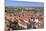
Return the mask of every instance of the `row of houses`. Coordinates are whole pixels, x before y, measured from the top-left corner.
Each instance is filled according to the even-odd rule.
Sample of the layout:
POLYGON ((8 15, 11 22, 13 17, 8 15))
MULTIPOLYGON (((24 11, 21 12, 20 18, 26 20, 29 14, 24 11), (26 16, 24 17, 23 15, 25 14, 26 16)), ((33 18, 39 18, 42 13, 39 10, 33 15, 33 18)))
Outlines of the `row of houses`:
MULTIPOLYGON (((36 29, 41 28, 45 27, 43 25, 44 21, 43 23, 44 19, 43 21, 44 17, 42 13, 43 12, 36 12, 36 13, 33 11, 27 11, 22 9, 21 11, 11 12, 5 12, 5 16, 6 18, 4 19, 8 19, 4 21, 10 20, 9 21, 13 22, 17 21, 19 26, 23 27, 21 28, 30 29, 28 28, 33 29, 34 27, 34 29, 38 28, 36 29)), ((7 22, 6 21, 6 25, 8 23, 9 24, 11 23, 7 22)))

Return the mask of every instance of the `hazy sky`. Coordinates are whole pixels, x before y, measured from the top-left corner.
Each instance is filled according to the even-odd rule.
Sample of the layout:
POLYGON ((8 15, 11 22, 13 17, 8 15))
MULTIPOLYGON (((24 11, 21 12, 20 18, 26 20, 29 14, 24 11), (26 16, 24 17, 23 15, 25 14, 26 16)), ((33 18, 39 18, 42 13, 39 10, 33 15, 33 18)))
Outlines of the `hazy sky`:
POLYGON ((6 0, 5 2, 5 6, 27 6, 38 7, 43 7, 44 6, 43 2, 28 2, 22 1, 18 1, 6 0))

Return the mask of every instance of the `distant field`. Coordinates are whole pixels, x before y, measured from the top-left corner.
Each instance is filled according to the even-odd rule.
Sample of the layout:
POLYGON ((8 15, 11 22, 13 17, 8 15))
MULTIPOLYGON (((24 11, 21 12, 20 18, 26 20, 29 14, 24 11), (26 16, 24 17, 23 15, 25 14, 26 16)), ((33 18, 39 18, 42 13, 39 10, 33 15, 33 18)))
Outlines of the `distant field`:
POLYGON ((5 10, 9 10, 13 9, 11 10, 18 9, 24 9, 33 10, 31 9, 36 10, 44 10, 44 7, 19 7, 21 6, 17 7, 11 6, 13 7, 9 6, 11 7, 7 6, 6 5, 5 10))

